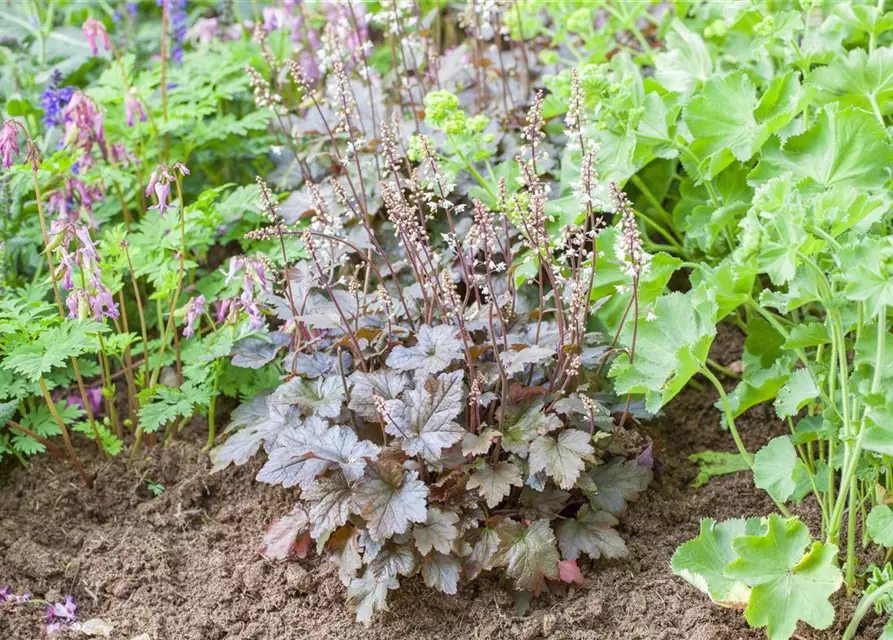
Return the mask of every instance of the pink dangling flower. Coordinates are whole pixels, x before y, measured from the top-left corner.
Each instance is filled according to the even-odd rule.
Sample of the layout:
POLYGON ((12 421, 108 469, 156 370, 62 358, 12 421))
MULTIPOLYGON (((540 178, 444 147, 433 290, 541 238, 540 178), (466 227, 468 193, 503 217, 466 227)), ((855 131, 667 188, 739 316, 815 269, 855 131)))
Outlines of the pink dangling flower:
POLYGON ((93 56, 98 54, 97 38, 105 51, 110 50, 111 44, 108 34, 102 22, 93 18, 88 18, 84 23, 82 29, 85 36, 91 48, 93 56))
POLYGON ((17 143, 18 133, 14 121, 9 120, 5 122, 0 130, 0 156, 2 156, 2 164, 5 169, 12 165, 13 157, 19 155, 19 148, 17 143))
POLYGON ((127 93, 124 103, 125 105, 126 118, 128 127, 134 126, 135 116, 138 114, 140 122, 146 122, 147 117, 142 104, 140 100, 131 93, 127 93))
POLYGON ((205 313, 206 309, 206 299, 202 294, 189 300, 186 306, 186 315, 185 319, 186 325, 183 330, 183 337, 189 338, 195 335, 195 325, 201 315, 205 313))
POLYGON ((158 200, 158 204, 149 208, 151 209, 158 209, 160 217, 163 217, 168 207, 167 199, 170 191, 170 184, 167 180, 157 182, 154 186, 154 192, 158 200))

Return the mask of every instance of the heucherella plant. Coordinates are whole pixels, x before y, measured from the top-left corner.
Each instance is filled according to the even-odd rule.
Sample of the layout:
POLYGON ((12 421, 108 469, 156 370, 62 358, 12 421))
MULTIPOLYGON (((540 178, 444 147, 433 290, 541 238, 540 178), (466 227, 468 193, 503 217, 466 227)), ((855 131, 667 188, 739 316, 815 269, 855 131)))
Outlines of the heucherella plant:
MULTIPOLYGON (((294 509, 269 529, 262 551, 269 558, 283 558, 292 550, 303 556, 311 543, 334 559, 360 621, 368 621, 376 611, 387 609, 387 595, 403 579, 419 574, 427 585, 447 594, 456 594, 461 578, 472 579, 486 571, 501 570, 522 603, 554 582, 581 582, 580 556, 616 558, 626 554, 625 542, 614 529, 626 506, 651 482, 651 469, 633 459, 606 454, 615 429, 608 406, 613 401, 593 371, 612 354, 600 335, 587 329, 595 282, 595 244, 603 225, 595 197, 581 198, 581 226, 569 228, 556 240, 549 233, 547 185, 541 180, 542 96, 534 96, 524 136, 530 145, 517 160, 523 183, 510 193, 504 179, 495 185, 497 211, 474 198, 468 218, 454 179, 428 136, 418 136, 419 152, 408 173, 391 125, 383 123, 381 200, 396 243, 383 247, 387 239, 372 226, 368 199, 352 197, 338 177, 330 180, 333 204, 312 184, 313 215, 308 224, 287 225, 276 199, 261 180, 260 195, 269 225, 248 234, 251 239, 279 241, 283 266, 279 273, 248 257, 233 259, 228 279, 243 274, 239 304, 260 302, 284 323, 280 332, 246 345, 245 357, 270 361, 287 344, 282 384, 236 409, 227 440, 211 452, 216 469, 246 462, 263 447, 268 455, 257 481, 301 490, 294 509), (535 283, 518 284, 507 267, 518 249, 533 255, 539 265, 535 283), (305 259, 289 262, 287 246, 299 240, 305 259), (429 220, 442 221, 441 243, 431 231, 429 220)), ((621 212, 618 253, 636 279, 648 261, 626 212, 631 206, 620 188, 612 184, 610 206, 621 212)), ((351 131, 357 108, 343 82, 335 86, 337 127, 351 131)), ((427 101, 443 108, 430 119, 450 118, 455 98, 442 94, 427 101)))

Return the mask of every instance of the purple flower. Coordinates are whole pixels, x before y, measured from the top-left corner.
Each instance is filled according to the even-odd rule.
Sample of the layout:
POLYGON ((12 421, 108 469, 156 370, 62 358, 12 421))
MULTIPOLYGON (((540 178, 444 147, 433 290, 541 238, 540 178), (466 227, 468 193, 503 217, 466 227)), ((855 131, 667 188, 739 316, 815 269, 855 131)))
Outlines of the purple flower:
POLYGON ((19 156, 19 148, 17 144, 18 133, 14 121, 9 121, 5 122, 0 130, 0 156, 2 156, 2 164, 5 169, 12 166, 13 156, 19 156))
POLYGON ((9 598, 10 587, 8 585, 0 589, 0 603, 6 602, 9 598))
POLYGON ((186 316, 185 320, 186 324, 183 331, 183 337, 189 338, 195 335, 195 325, 201 315, 206 312, 206 300, 203 294, 190 299, 187 303, 186 308, 186 316))
POLYGON ((171 167, 160 165, 151 174, 146 190, 146 198, 154 193, 159 204, 149 208, 159 210, 159 214, 163 216, 169 206, 167 200, 170 193, 170 184, 175 181, 174 172, 179 172, 181 176, 189 175, 189 170, 181 162, 177 162, 171 167))
POLYGON ((135 120, 135 115, 139 115, 140 122, 146 122, 147 117, 140 100, 136 96, 129 92, 125 97, 125 108, 127 124, 128 127, 133 127, 135 120))
POLYGON ((40 96, 40 102, 45 114, 42 122, 48 127, 56 126, 62 124, 62 120, 63 110, 69 102, 75 90, 74 86, 58 87, 62 80, 62 73, 57 69, 54 70, 47 88, 40 96))
POLYGON ((126 8, 129 14, 132 18, 136 18, 138 16, 140 3, 138 2, 127 2, 126 8))
POLYGON ((111 44, 105 26, 99 21, 91 17, 84 22, 82 29, 85 36, 91 48, 93 55, 97 55, 98 51, 97 38, 105 51, 109 51, 111 44))
POLYGON ((188 24, 187 26, 188 16, 186 10, 186 0, 164 0, 167 4, 169 14, 173 43, 171 50, 171 56, 175 63, 182 64, 183 45, 187 36, 188 24))
MULTIPOLYGON (((86 387, 85 394, 91 410, 94 415, 100 415, 102 411, 102 390, 101 386, 95 386, 93 387, 86 387)), ((77 406, 85 410, 83 399, 79 394, 74 394, 66 397, 66 407, 71 406, 77 406)))
POLYGON ((46 630, 47 634, 52 634, 72 624, 77 620, 76 611, 77 607, 72 596, 66 596, 63 603, 57 603, 47 606, 46 619, 46 630))

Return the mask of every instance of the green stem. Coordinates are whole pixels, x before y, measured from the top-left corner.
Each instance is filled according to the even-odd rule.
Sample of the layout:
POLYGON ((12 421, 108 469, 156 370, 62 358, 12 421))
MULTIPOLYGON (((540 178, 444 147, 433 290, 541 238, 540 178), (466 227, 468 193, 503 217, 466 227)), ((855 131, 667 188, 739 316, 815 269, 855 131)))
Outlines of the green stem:
POLYGON ((637 175, 632 175, 631 180, 650 204, 658 211, 666 224, 672 229, 674 222, 672 217, 666 210, 653 194, 642 179, 637 175))
MULTIPOLYGON (((726 418, 727 425, 732 435, 739 452, 747 465, 753 472, 754 468, 754 462, 752 457, 745 447, 736 427, 733 414, 731 408, 727 395, 719 380, 706 366, 702 366, 699 372, 703 375, 710 381, 719 393, 723 406, 726 418)), ((790 513, 784 504, 780 502, 770 495, 777 508, 786 517, 790 517, 790 513)))
POLYGON ((893 581, 884 584, 870 594, 865 594, 859 603, 854 613, 850 623, 844 632, 841 640, 851 640, 854 638, 859 625, 864 617, 872 608, 876 602, 886 595, 889 591, 893 590, 893 581))
POLYGON ((216 370, 209 403, 208 424, 208 438, 205 446, 203 450, 208 451, 213 445, 216 433, 215 420, 216 404, 218 384, 221 370, 220 361, 216 362, 216 370))
POLYGON ((39 377, 38 382, 48 409, 57 425, 60 429, 67 452, 72 463, 76 470, 83 480, 88 488, 92 489, 93 485, 91 478, 88 476, 84 468, 75 453, 70 439, 69 432, 55 406, 48 388, 43 377, 39 377))

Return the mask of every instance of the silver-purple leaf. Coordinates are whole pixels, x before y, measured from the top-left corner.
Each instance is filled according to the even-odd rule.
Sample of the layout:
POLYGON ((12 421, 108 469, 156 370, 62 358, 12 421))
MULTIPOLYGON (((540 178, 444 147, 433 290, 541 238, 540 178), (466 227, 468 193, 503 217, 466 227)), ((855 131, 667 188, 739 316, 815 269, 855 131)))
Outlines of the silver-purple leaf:
POLYGON ((302 427, 293 427, 280 434, 267 462, 258 474, 257 481, 273 484, 281 484, 286 487, 298 486, 307 489, 318 475, 330 467, 338 466, 348 480, 354 480, 362 477, 367 461, 377 458, 379 447, 368 441, 361 441, 351 429, 343 426, 329 427, 321 418, 309 417, 302 427))
POLYGON ((326 533, 346 523, 353 507, 352 488, 343 473, 333 472, 317 479, 314 483, 302 492, 302 498, 310 503, 308 510, 311 526, 310 532, 313 539, 317 540, 326 533))
POLYGON ((462 351, 462 344, 455 336, 457 331, 455 327, 440 325, 433 327, 422 324, 417 335, 417 344, 411 347, 405 347, 399 344, 393 348, 387 359, 386 364, 390 367, 403 371, 414 371, 418 375, 423 377, 444 371, 456 359, 461 357, 462 351))
POLYGON ((403 399, 385 401, 386 414, 385 423, 386 431, 399 439, 401 448, 410 456, 420 455, 430 463, 440 460, 441 451, 461 440, 466 431, 453 419, 463 411, 464 386, 463 382, 464 372, 458 371, 430 378, 404 394, 403 399))
POLYGON ((513 580, 518 589, 537 593, 541 588, 544 578, 558 579, 558 563, 560 559, 554 534, 548 520, 540 519, 526 527, 516 522, 500 529, 500 536, 503 548, 500 557, 506 565, 506 572, 513 580))
POLYGON ((428 488, 419 478, 415 471, 404 472, 403 468, 395 463, 369 464, 364 480, 359 483, 354 493, 354 498, 359 508, 359 513, 367 522, 367 531, 372 540, 383 541, 396 534, 401 534, 407 531, 411 523, 424 522, 427 517, 427 504, 428 488))
POLYGON ((615 517, 604 511, 594 511, 584 504, 580 509, 576 517, 563 520, 557 527, 558 543, 564 558, 572 560, 577 560, 582 552, 594 559, 604 556, 608 558, 618 558, 626 555, 628 551, 625 542, 614 528, 619 522, 615 517))
POLYGON ((305 414, 329 418, 338 418, 344 404, 345 396, 342 382, 338 376, 332 376, 312 380, 308 380, 297 377, 283 384, 274 392, 278 401, 285 404, 294 404, 299 406, 305 414))
POLYGON ((499 504, 510 492, 512 486, 523 486, 523 481, 518 468, 511 462, 501 461, 492 466, 485 464, 476 469, 471 476, 466 485, 468 489, 477 489, 486 502, 488 507, 492 508, 499 504))
POLYGON ((589 443, 591 436, 586 432, 575 429, 566 429, 558 435, 557 439, 549 435, 541 435, 530 445, 529 466, 529 472, 534 474, 540 471, 545 471, 556 483, 561 489, 571 489, 585 466, 585 460, 592 460, 593 448, 589 443))
POLYGON ((535 345, 516 351, 511 349, 500 353, 500 357, 504 370, 507 375, 512 375, 518 373, 522 373, 527 365, 538 364, 552 358, 556 355, 556 349, 543 347, 535 345))
POLYGON ((349 408, 366 420, 377 421, 379 417, 373 401, 373 396, 378 396, 386 400, 396 399, 407 387, 409 383, 409 378, 407 374, 387 369, 382 369, 369 373, 355 371, 349 378, 351 388, 349 408))
POLYGON ((233 356, 231 361, 234 366, 244 368, 259 369, 273 360, 280 348, 288 344, 289 338, 285 333, 275 331, 264 337, 252 336, 240 339, 233 343, 231 354, 233 356))
POLYGON ((412 534, 417 548, 422 555, 428 555, 433 548, 442 553, 447 554, 451 552, 453 542, 459 537, 459 531, 456 524, 460 520, 455 513, 441 510, 432 506, 428 511, 426 522, 413 526, 412 534))
POLYGON ((645 490, 653 477, 652 471, 638 464, 636 460, 625 461, 621 458, 616 458, 607 463, 593 468, 587 474, 589 478, 595 484, 596 492, 583 490, 593 509, 606 511, 615 516, 620 516, 626 508, 627 502, 634 501, 638 498, 639 494, 645 490))
POLYGON ((390 541, 386 544, 369 564, 369 568, 377 579, 381 580, 390 577, 395 577, 399 575, 410 576, 417 570, 416 557, 411 547, 390 541))
POLYGON ((218 471, 233 463, 238 466, 246 463, 259 449, 262 443, 266 451, 270 450, 281 432, 290 426, 300 425, 299 413, 286 405, 278 403, 271 394, 257 396, 249 402, 241 404, 232 414, 232 420, 226 430, 240 429, 235 434, 228 438, 224 444, 211 451, 213 465, 212 472, 218 471))
POLYGON ((388 611, 387 600, 388 591, 399 588, 399 584, 396 578, 390 577, 377 581, 371 570, 367 570, 361 578, 353 579, 349 585, 348 594, 348 601, 350 605, 356 608, 357 612, 356 618, 357 622, 368 623, 376 611, 388 611))
POLYGON ((284 560, 294 548, 296 539, 306 533, 309 523, 307 513, 300 505, 296 505, 288 515, 282 517, 271 525, 264 537, 261 554, 268 559, 284 560))
POLYGON ((426 585, 446 594, 452 595, 457 594, 460 566, 459 560, 452 556, 444 553, 436 552, 423 558, 421 569, 421 574, 426 585))

